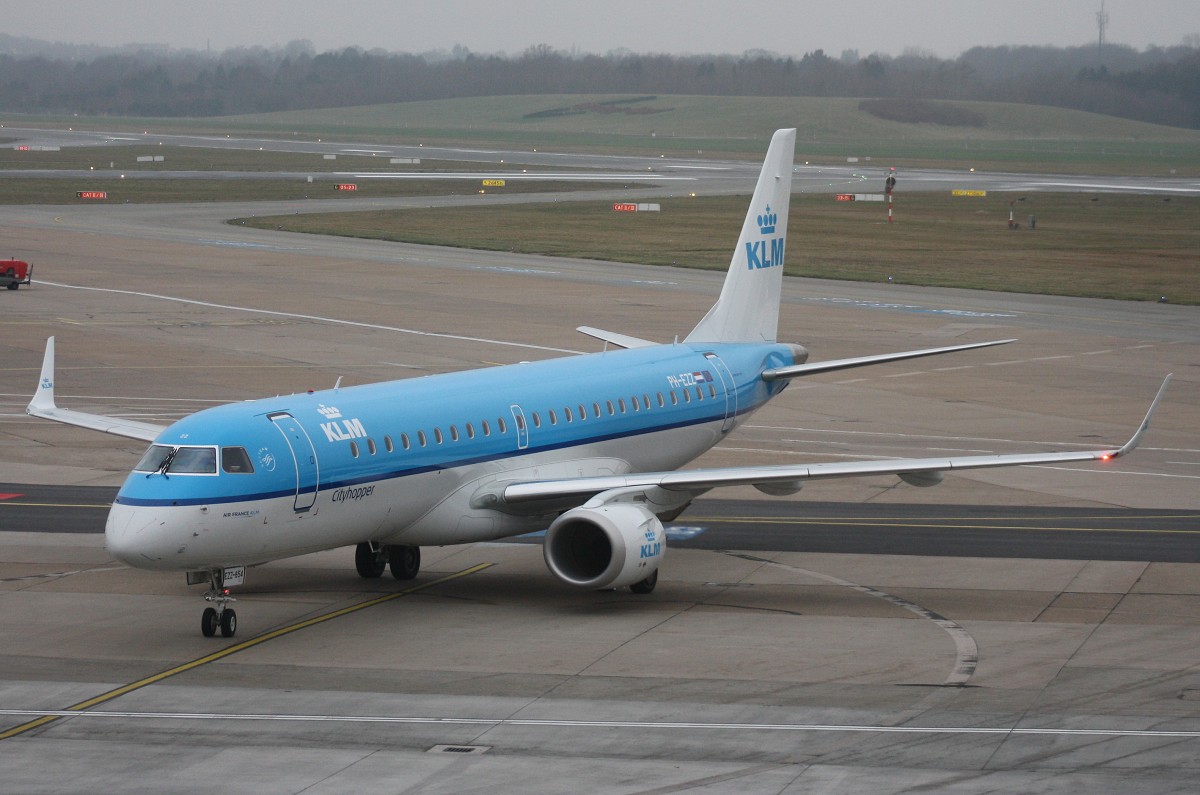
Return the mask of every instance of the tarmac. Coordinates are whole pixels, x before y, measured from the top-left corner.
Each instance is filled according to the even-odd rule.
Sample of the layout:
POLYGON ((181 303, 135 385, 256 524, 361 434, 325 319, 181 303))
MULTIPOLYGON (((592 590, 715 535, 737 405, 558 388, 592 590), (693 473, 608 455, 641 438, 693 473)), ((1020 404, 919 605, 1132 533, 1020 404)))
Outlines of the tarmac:
MULTIPOLYGON (((547 574, 536 544, 487 544, 427 549, 416 584, 358 579, 348 548, 255 568, 239 594, 239 637, 227 640, 200 637, 200 593, 178 577, 126 569, 105 555, 102 536, 7 525, 0 505, 0 792, 511 792, 1193 792, 1200 761, 1200 564, 1004 558, 670 549, 654 595, 570 591, 547 574)), ((0 482, 117 486, 143 451, 144 444, 25 418, 47 335, 57 336, 59 404, 162 422, 208 405, 267 394, 459 370, 598 348, 572 329, 583 323, 665 342, 690 329, 718 294, 721 274, 259 232, 218 224, 244 206, 0 207, 6 246, 37 264, 34 286, 0 295, 0 482)), ((937 489, 914 489, 884 477, 809 485, 800 496, 772 503, 804 515, 806 499, 891 504, 917 511, 924 504, 1197 510, 1200 472, 1200 308, 788 279, 780 338, 801 341, 820 359, 1017 336, 1016 345, 824 376, 796 384, 698 465, 725 465, 974 451, 1036 451, 1123 443, 1137 426, 1164 374, 1176 375, 1141 449, 1108 467, 1023 468, 955 474, 937 489)), ((792 229, 791 254, 802 253, 803 229, 792 229)), ((749 489, 720 496, 766 499, 749 489)))

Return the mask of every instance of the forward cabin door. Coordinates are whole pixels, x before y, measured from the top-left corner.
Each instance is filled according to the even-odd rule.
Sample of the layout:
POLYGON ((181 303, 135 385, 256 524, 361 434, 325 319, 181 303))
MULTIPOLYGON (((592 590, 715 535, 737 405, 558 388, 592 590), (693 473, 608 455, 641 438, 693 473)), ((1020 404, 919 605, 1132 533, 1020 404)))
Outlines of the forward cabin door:
POLYGON ((286 412, 277 412, 268 415, 268 419, 276 426, 286 442, 293 458, 296 475, 296 488, 294 504, 294 512, 301 513, 309 511, 316 502, 319 486, 319 466, 314 445, 306 431, 302 428, 293 416, 286 412))

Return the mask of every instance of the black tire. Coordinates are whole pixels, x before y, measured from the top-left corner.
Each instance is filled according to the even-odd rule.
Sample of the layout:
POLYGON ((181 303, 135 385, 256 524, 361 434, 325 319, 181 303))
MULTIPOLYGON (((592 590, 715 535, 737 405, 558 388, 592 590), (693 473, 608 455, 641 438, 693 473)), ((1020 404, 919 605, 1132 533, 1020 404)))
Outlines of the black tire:
POLYGON ((356 568, 359 575, 364 578, 373 579, 381 577, 387 567, 387 560, 381 553, 372 548, 371 544, 364 542, 356 545, 355 560, 356 568))
POLYGON ((7 289, 12 290, 17 290, 19 286, 19 283, 15 282, 7 284, 7 289))
POLYGON ((212 607, 208 607, 203 611, 202 618, 202 633, 204 637, 214 637, 216 633, 219 623, 216 610, 212 607))
POLYGON ((419 572, 421 560, 420 546, 406 546, 398 545, 388 547, 390 569, 394 578, 401 581, 414 579, 419 572))
POLYGON ((225 609, 222 614, 220 621, 221 634, 225 638, 230 638, 235 635, 237 627, 237 619, 235 611, 231 609, 225 609))
POLYGON ((640 594, 649 594, 655 589, 658 577, 658 571, 656 570, 646 578, 631 585, 630 589, 633 593, 640 594))

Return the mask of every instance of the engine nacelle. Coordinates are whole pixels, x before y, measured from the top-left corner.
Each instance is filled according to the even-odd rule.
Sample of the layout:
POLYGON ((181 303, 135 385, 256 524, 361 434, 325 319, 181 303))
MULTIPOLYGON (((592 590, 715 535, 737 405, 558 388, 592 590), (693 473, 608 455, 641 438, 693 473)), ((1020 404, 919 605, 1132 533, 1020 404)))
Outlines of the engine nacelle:
POLYGON ((545 561, 551 572, 565 583, 584 588, 598 589, 631 585, 647 578, 657 570, 665 552, 665 532, 661 521, 644 506, 630 503, 618 503, 594 508, 575 508, 559 516, 548 529, 543 548, 545 561))

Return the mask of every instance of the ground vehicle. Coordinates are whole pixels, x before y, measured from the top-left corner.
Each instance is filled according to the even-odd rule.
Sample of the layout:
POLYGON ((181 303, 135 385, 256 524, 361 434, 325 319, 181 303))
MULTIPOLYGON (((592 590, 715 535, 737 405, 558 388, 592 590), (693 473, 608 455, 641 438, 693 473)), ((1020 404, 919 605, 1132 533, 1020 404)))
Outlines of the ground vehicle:
POLYGON ((22 284, 31 284, 32 266, 24 261, 12 259, 0 260, 0 285, 6 286, 10 290, 16 290, 22 284))

